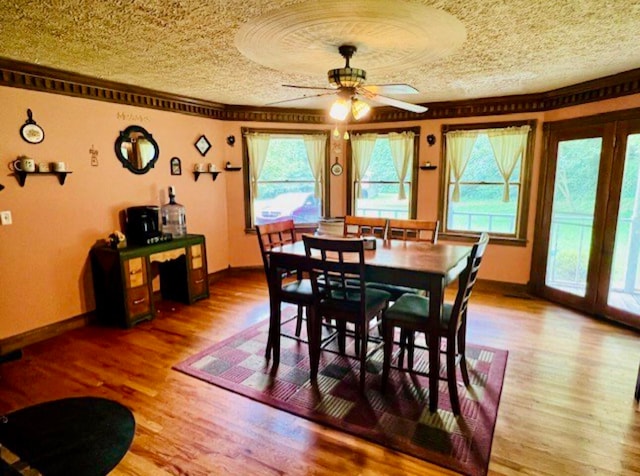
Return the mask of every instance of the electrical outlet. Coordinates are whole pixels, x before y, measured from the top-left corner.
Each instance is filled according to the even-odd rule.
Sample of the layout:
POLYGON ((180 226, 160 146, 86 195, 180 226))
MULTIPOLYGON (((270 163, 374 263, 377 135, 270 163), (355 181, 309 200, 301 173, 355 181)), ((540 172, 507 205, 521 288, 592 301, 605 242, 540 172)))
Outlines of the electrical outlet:
POLYGON ((11 225, 12 223, 12 216, 10 211, 1 211, 0 214, 0 223, 3 225, 11 225))

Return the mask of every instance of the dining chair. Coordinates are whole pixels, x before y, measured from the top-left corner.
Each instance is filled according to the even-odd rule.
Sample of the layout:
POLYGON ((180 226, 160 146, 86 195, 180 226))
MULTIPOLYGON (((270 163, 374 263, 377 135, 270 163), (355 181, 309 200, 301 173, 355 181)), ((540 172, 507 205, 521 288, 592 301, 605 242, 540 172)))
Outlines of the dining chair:
POLYGON ((346 353, 346 326, 348 322, 354 326, 355 336, 359 342, 356 346, 356 354, 360 363, 359 387, 364 392, 366 377, 366 362, 369 327, 370 321, 379 317, 388 305, 389 294, 383 291, 366 288, 364 279, 365 273, 364 240, 332 239, 303 235, 306 255, 309 259, 309 269, 314 300, 313 322, 309 325, 310 333, 310 371, 312 382, 317 380, 321 347, 320 342, 321 324, 323 319, 333 319, 338 330, 338 342, 340 354, 346 353))
POLYGON ((396 239, 406 241, 427 241, 434 244, 437 243, 439 227, 439 221, 434 221, 407 219, 389 219, 387 229, 387 239, 396 239))
MULTIPOLYGON (((427 241, 434 244, 437 243, 439 225, 439 221, 412 220, 410 219, 388 219, 386 239, 392 240, 411 241, 427 241)), ((407 293, 425 295, 425 290, 390 284, 375 282, 370 282, 367 286, 377 289, 383 290, 390 293, 392 302, 398 300, 403 294, 407 293)))
MULTIPOLYGON (((459 277, 457 294, 453 303, 444 303, 442 314, 438 327, 439 338, 446 341, 446 375, 453 414, 460 415, 460 403, 457 390, 456 363, 459 364, 464 384, 468 387, 470 383, 466 363, 465 351, 466 343, 466 327, 468 304, 481 262, 489 240, 488 233, 482 233, 479 239, 473 246, 466 267, 459 277)), ((395 328, 400 328, 402 332, 408 333, 408 371, 413 373, 414 336, 416 332, 422 332, 427 336, 429 332, 429 298, 413 294, 405 294, 389 307, 383 315, 384 357, 382 380, 382 391, 386 390, 391 365, 395 328)), ((403 358, 400 354, 398 367, 401 371, 403 358)))
POLYGON ((344 220, 344 237, 355 237, 360 238, 366 236, 372 236, 378 238, 386 238, 386 233, 388 220, 386 218, 372 217, 366 217, 347 215, 344 220))
MULTIPOLYGON (((281 278, 285 280, 281 286, 274 286, 270 279, 270 255, 273 250, 284 245, 296 242, 296 232, 293 220, 289 219, 255 226, 260 247, 264 268, 267 278, 270 297, 276 304, 276 309, 271 311, 279 313, 281 302, 297 305, 297 312, 295 316, 281 323, 281 325, 296 319, 295 337, 284 333, 283 335, 300 340, 302 322, 305 308, 313 304, 313 296, 310 279, 302 277, 302 271, 298 269, 281 270, 281 278)), ((270 358, 275 336, 279 337, 282 333, 282 329, 270 329, 265 356, 270 358)), ((276 321, 280 321, 279 317, 276 321)))

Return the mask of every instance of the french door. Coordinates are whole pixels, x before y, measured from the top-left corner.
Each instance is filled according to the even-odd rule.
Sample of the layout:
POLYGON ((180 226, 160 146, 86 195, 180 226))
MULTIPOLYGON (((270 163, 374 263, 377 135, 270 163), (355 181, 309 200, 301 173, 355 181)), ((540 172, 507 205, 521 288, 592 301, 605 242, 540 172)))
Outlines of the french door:
POLYGON ((601 315, 640 329, 640 112, 628 112, 615 117, 610 116, 545 124, 546 149, 542 169, 531 281, 534 291, 541 296, 592 314, 601 315))

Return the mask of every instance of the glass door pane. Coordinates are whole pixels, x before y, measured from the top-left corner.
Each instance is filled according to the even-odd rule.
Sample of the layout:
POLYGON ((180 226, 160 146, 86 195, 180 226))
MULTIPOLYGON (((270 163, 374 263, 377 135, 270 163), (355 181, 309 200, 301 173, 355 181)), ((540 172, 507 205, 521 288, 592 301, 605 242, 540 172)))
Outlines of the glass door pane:
POLYGON ((602 141, 601 137, 559 141, 558 146, 556 172, 554 189, 545 281, 546 286, 581 297, 586 296, 587 286, 587 275, 591 246, 602 141))
POLYGON ((617 224, 616 229, 614 250, 607 304, 612 307, 640 315, 640 275, 639 271, 640 239, 640 181, 638 176, 640 171, 640 134, 632 134, 627 136, 627 146, 625 155, 624 170, 617 224))

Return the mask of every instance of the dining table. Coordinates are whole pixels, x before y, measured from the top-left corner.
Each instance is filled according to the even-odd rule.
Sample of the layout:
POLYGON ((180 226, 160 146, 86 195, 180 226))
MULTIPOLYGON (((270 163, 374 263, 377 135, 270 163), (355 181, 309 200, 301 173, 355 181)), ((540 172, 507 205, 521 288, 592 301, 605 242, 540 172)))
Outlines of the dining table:
MULTIPOLYGON (((376 239, 374 249, 365 249, 365 278, 367 282, 378 282, 409 287, 423 290, 429 293, 429 316, 427 341, 429 360, 429 407, 431 412, 436 412, 438 404, 440 357, 440 322, 443 310, 443 300, 446 286, 454 281, 466 267, 473 246, 459 244, 426 242, 376 239)), ((303 273, 310 268, 303 241, 296 242, 271 249, 268 282, 270 289, 278 289, 282 284, 282 270, 296 270, 303 273)), ((275 367, 279 363, 281 314, 280 303, 275 299, 271 299, 269 338, 272 343, 273 361, 275 367)), ((354 239, 331 236, 326 237, 332 239, 354 239)))

